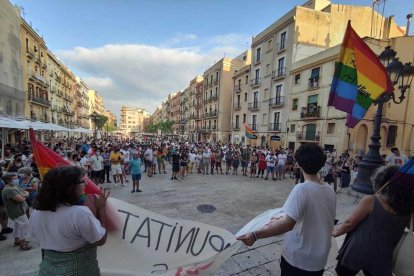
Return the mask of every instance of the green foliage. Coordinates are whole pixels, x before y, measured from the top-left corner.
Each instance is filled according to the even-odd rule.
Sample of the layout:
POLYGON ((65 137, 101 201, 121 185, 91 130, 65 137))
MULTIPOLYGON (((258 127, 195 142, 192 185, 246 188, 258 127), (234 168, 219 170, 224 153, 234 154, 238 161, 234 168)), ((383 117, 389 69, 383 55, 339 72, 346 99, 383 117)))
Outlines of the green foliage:
POLYGON ((92 121, 93 121, 96 126, 96 128, 101 131, 107 121, 109 119, 105 116, 100 114, 91 114, 92 121), (94 116, 96 117, 93 117, 94 116))
POLYGON ((147 125, 145 131, 145 132, 149 133, 153 133, 157 132, 158 128, 158 125, 156 124, 150 123, 152 124, 147 125))
POLYGON ((163 133, 171 133, 172 131, 172 127, 174 123, 173 121, 168 120, 166 121, 162 121, 158 123, 158 127, 161 131, 163 133))

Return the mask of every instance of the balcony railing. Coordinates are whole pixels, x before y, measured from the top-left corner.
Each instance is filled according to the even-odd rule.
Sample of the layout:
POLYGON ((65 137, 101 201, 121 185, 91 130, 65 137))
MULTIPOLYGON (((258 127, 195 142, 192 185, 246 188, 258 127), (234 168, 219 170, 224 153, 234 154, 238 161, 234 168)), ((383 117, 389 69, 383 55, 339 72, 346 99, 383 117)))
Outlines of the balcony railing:
POLYGON ((217 130, 217 126, 215 125, 213 125, 212 128, 212 130, 217 130))
POLYGON ((269 106, 272 107, 276 107, 283 106, 284 104, 284 96, 278 96, 280 97, 272 98, 269 100, 269 106))
POLYGON ((204 114, 205 119, 206 118, 209 117, 213 117, 218 116, 218 111, 210 111, 212 112, 208 112, 204 114))
POLYGON ((252 79, 250 82, 251 86, 254 87, 260 86, 261 82, 260 83, 260 78, 254 78, 256 79, 252 79))
POLYGON ((310 78, 309 80, 308 89, 311 90, 318 89, 319 87, 319 77, 314 77, 316 78, 310 78))
POLYGON ((280 123, 270 123, 269 126, 269 131, 280 132, 282 131, 282 124, 280 123))
POLYGON ((234 110, 236 110, 236 111, 241 109, 241 107, 240 103, 239 103, 235 105, 234 110))
POLYGON ((217 77, 214 81, 214 84, 218 84, 219 83, 219 79, 217 77))
POLYGON ((320 136, 319 132, 313 131, 298 131, 297 130, 296 135, 297 140, 310 141, 318 141, 320 140, 320 136))
POLYGON ((286 67, 282 67, 272 72, 272 79, 276 80, 279 79, 284 78, 286 75, 286 67))
POLYGON ((241 92, 242 91, 240 83, 239 85, 234 86, 234 92, 237 93, 241 92))
POLYGON ((211 97, 212 101, 214 101, 218 100, 219 96, 218 95, 214 95, 211 97))
POLYGON ((29 58, 33 59, 34 57, 34 53, 32 51, 28 50, 27 52, 26 50, 26 56, 29 58))
POLYGON ((255 102, 249 103, 248 106, 248 110, 258 110, 259 108, 259 104, 256 100, 255 102))
POLYGON ((301 118, 320 118, 321 108, 320 106, 316 106, 312 107, 313 106, 310 106, 306 107, 302 107, 301 112, 301 118))
POLYGON ((46 99, 41 97, 37 97, 33 95, 29 94, 28 95, 28 101, 33 103, 43 105, 49 107, 51 106, 51 101, 50 101, 46 99))
POLYGON ((254 64, 259 64, 261 61, 261 55, 256 55, 254 58, 254 64))

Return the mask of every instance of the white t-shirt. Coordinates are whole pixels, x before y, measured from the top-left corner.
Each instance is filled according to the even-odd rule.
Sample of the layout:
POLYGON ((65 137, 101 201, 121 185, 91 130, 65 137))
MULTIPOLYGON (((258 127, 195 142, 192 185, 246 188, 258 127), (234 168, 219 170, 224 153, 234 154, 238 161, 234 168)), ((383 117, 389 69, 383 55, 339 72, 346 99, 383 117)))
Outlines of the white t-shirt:
POLYGON ((124 163, 128 163, 130 160, 130 151, 128 150, 121 150, 121 152, 123 155, 123 157, 124 163))
POLYGON ((277 159, 278 157, 278 165, 283 165, 283 167, 286 163, 287 157, 287 155, 283 153, 282 154, 278 154, 277 159))
POLYGON ((85 154, 85 156, 81 158, 80 163, 84 169, 88 170, 88 166, 90 165, 90 162, 87 156, 85 154))
POLYGON ((66 206, 58 207, 56 212, 34 210, 30 217, 29 223, 31 231, 31 236, 35 238, 39 243, 42 249, 53 250, 61 252, 69 252, 83 247, 96 242, 102 239, 105 233, 105 229, 101 225, 99 221, 94 216, 88 207, 75 205, 71 206, 66 206))
POLYGON ((283 210, 289 217, 296 221, 294 228, 285 234, 282 251, 282 254, 288 263, 295 267, 308 271, 317 271, 321 270, 325 267, 331 245, 332 232, 336 213, 336 195, 332 186, 325 183, 323 185, 308 181, 303 182, 305 183, 298 184, 294 187, 284 205, 283 210))
POLYGON ((144 154, 145 158, 149 161, 153 161, 153 150, 151 148, 147 148, 144 154))
POLYGON ((90 161, 91 170, 94 171, 99 171, 103 170, 103 157, 100 155, 95 155, 91 157, 89 161, 90 161))
POLYGON ((270 155, 267 155, 266 158, 267 166, 270 167, 275 167, 275 162, 277 161, 275 156, 273 155, 274 156, 270 155))
POLYGON ((190 153, 189 155, 189 159, 191 162, 195 162, 196 158, 196 155, 194 153, 190 153))
POLYGON ((393 154, 390 155, 386 157, 386 162, 387 160, 388 164, 393 165, 402 166, 408 161, 408 157, 404 155, 401 155, 397 156, 393 154))

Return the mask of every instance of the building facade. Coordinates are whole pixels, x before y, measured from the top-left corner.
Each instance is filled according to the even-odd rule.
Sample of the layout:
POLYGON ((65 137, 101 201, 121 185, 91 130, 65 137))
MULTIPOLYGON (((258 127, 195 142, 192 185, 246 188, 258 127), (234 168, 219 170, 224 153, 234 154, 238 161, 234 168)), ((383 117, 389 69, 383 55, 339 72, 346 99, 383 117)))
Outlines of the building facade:
POLYGON ((144 132, 144 119, 149 118, 150 116, 148 112, 144 109, 136 107, 122 106, 121 111, 121 117, 120 130, 123 134, 128 136, 129 135, 134 132, 144 132))
POLYGON ((26 118, 35 121, 39 120, 45 122, 50 122, 51 103, 49 95, 49 88, 50 84, 47 72, 48 61, 47 50, 45 42, 41 36, 21 17, 20 28, 21 58, 23 77, 23 88, 26 93, 26 103, 25 114, 26 118))
POLYGON ((358 17, 358 20, 352 21, 352 25, 361 37, 370 36, 386 38, 403 35, 403 29, 397 25, 392 17, 384 18, 374 12, 371 7, 344 5, 335 4, 327 0, 312 0, 307 2, 302 6, 297 6, 259 34, 252 39, 252 61, 250 81, 251 91, 249 97, 249 105, 248 122, 256 133, 261 144, 267 144, 274 148, 285 145, 288 129, 286 125, 289 106, 286 101, 292 88, 291 84, 295 82, 307 82, 310 86, 317 85, 320 72, 315 69, 307 79, 301 79, 292 80, 290 72, 293 64, 307 57, 341 43, 344 35, 348 20, 358 17), (371 23, 373 15, 381 19, 371 23), (373 32, 374 28, 383 32, 373 32))
POLYGON ((250 51, 246 51, 235 58, 223 58, 204 72, 203 77, 204 78, 203 85, 203 106, 202 135, 203 141, 219 141, 226 143, 230 141, 231 137, 231 125, 233 82, 233 72, 242 68, 250 63, 250 51))
POLYGON ((23 89, 23 84, 24 78, 22 74, 22 61, 20 37, 20 15, 18 9, 13 6, 8 0, 0 0, 0 25, 1 26, 0 37, 0 116, 5 116, 14 118, 25 116, 25 109, 26 95, 23 89))
POLYGON ((76 89, 77 87, 76 96, 76 101, 77 107, 75 111, 76 111, 76 121, 79 127, 85 128, 87 129, 91 126, 89 114, 90 107, 89 106, 89 98, 88 94, 89 88, 86 83, 82 79, 78 77, 77 79, 76 77, 76 89))

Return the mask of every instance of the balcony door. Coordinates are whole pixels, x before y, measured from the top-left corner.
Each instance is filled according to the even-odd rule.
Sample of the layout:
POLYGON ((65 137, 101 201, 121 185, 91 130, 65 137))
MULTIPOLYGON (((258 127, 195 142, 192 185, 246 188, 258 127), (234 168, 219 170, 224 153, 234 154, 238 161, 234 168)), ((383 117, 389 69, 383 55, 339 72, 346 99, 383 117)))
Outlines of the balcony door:
POLYGON ((318 95, 310 95, 312 96, 308 96, 307 111, 308 114, 313 114, 317 112, 318 100, 318 95))
POLYGON ((253 104, 254 108, 257 108, 258 104, 259 97, 258 93, 260 92, 254 92, 253 95, 253 104))
POLYGON ((273 130, 279 130, 280 128, 280 112, 276 112, 274 113, 273 122, 273 130))
POLYGON ((313 140, 311 141, 315 140, 316 134, 316 124, 308 124, 307 126, 306 124, 305 140, 313 140))
POLYGON ((257 130, 257 115, 252 115, 252 124, 251 128, 255 131, 257 130))

